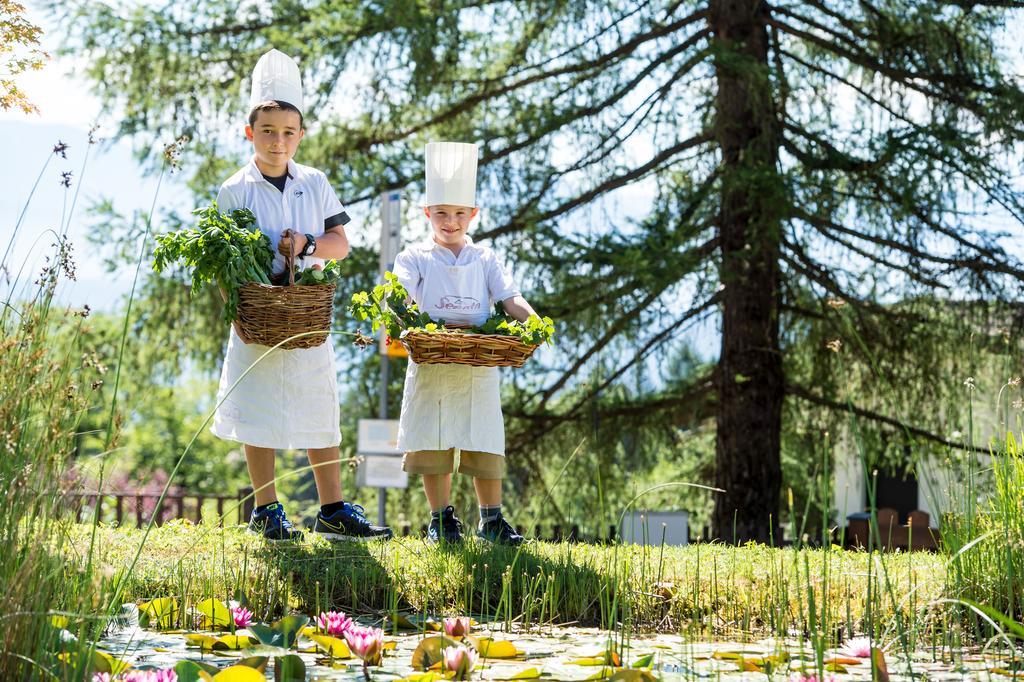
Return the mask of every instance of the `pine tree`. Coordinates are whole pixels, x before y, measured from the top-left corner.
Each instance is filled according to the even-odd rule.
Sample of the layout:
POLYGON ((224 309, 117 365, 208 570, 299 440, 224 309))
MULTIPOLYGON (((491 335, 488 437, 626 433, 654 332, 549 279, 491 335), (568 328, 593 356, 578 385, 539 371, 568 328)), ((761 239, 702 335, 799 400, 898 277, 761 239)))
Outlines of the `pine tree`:
POLYGON ((246 80, 258 56, 272 45, 300 59, 306 84, 309 129, 300 160, 325 170, 347 204, 371 200, 386 188, 417 187, 422 173, 422 145, 430 138, 481 142, 481 202, 488 216, 474 237, 510 253, 536 307, 559 320, 564 342, 552 365, 517 377, 509 441, 512 464, 539 476, 544 438, 568 424, 635 418, 650 422, 713 416, 717 426, 714 525, 719 538, 767 540, 776 533, 781 486, 780 447, 784 418, 797 404, 863 416, 906 438, 943 443, 937 418, 905 404, 950 383, 948 356, 962 340, 946 323, 953 303, 1014 301, 1024 277, 1020 262, 1006 253, 1005 232, 1020 229, 1024 206, 1014 178, 1024 127, 1024 98, 1006 49, 1020 3, 898 0, 707 0, 460 2, 276 2, 269 5, 213 0, 131 10, 80 0, 53 4, 70 34, 66 49, 88 58, 88 74, 125 134, 151 146, 184 133, 192 137, 196 192, 205 195, 227 174, 226 156, 237 151, 246 80), (681 382, 658 380, 656 372, 694 323, 718 319, 722 345, 714 371, 681 382), (839 374, 855 366, 875 368, 892 397, 841 396, 839 374), (797 340, 831 333, 837 356, 794 357, 797 340), (632 191, 647 215, 624 223, 604 211, 613 202, 634 202, 632 191))

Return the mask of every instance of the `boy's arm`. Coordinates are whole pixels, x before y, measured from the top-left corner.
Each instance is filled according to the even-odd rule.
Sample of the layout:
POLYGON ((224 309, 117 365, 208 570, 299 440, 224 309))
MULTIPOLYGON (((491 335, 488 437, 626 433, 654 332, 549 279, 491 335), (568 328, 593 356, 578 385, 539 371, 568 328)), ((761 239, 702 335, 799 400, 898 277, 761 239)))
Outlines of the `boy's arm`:
POLYGON ((522 295, 517 295, 502 301, 503 306, 507 314, 519 321, 524 322, 532 316, 537 315, 535 311, 522 295))
POLYGON ((506 313, 518 321, 523 322, 536 313, 520 292, 507 268, 500 263, 493 251, 488 251, 485 257, 487 283, 491 299, 501 301, 506 313))
MULTIPOLYGON (((343 227, 338 226, 327 230, 323 235, 316 238, 316 246, 312 253, 308 255, 327 260, 333 259, 340 260, 346 258, 350 250, 350 245, 343 227)), ((285 230, 278 244, 278 252, 287 257, 290 252, 290 241, 295 240, 294 253, 300 254, 306 246, 307 240, 304 234, 295 233, 291 230, 285 230)))

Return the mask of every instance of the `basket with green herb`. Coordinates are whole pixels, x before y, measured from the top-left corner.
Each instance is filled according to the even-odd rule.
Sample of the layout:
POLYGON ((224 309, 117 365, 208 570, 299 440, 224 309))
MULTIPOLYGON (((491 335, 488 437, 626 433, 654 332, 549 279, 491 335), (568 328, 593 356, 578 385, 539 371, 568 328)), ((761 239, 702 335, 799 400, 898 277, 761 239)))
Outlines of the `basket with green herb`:
POLYGON ((387 271, 384 283, 367 292, 360 292, 353 295, 349 311, 357 320, 369 322, 373 332, 384 329, 392 343, 397 339, 405 346, 411 359, 418 364, 461 364, 475 366, 506 366, 521 367, 541 343, 549 343, 555 331, 551 318, 534 316, 522 323, 506 314, 500 302, 495 305, 496 311, 483 324, 473 327, 462 325, 446 325, 443 320, 434 320, 419 310, 395 275, 387 271))
POLYGON ((329 261, 323 269, 311 268, 303 271, 296 282, 294 258, 287 259, 288 286, 272 286, 270 276, 274 256, 269 238, 257 228, 255 216, 249 209, 236 209, 223 214, 215 204, 193 211, 198 218, 196 226, 158 236, 153 265, 158 273, 177 261, 190 270, 192 294, 211 284, 220 287, 225 299, 223 315, 226 322, 236 321, 249 342, 288 349, 314 347, 324 343, 329 333, 333 312, 333 301, 340 269, 336 261, 329 261))

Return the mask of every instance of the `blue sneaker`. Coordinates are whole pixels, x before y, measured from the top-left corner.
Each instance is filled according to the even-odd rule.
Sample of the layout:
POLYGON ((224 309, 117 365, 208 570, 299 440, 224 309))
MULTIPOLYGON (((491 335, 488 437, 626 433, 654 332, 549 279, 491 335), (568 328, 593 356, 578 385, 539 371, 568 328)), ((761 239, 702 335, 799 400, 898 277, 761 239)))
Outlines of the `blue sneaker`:
POLYGON ((266 539, 272 541, 285 541, 298 540, 302 538, 303 533, 295 528, 287 518, 283 506, 279 502, 275 502, 260 510, 254 510, 248 525, 248 531, 262 536, 266 539))
POLYGON ((462 534, 463 526, 462 522, 457 518, 453 507, 449 504, 441 513, 438 519, 432 518, 428 527, 427 538, 431 543, 445 542, 449 544, 460 544, 463 540, 462 534))
POLYGON ((509 546, 518 546, 522 544, 526 541, 516 530, 500 513, 496 518, 492 519, 486 523, 479 525, 477 533, 477 537, 495 544, 509 546))
POLYGON ((367 541, 377 539, 391 539, 393 535, 392 530, 388 527, 377 526, 370 524, 365 515, 363 507, 345 502, 342 508, 329 516, 325 516, 323 510, 319 511, 312 531, 329 540, 348 541, 367 541))

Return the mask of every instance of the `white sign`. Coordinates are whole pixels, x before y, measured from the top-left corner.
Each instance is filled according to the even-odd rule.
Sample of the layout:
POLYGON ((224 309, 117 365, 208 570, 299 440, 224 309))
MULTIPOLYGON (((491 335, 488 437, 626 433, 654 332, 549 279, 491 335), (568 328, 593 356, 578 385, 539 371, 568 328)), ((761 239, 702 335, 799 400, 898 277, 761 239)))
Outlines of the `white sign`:
POLYGON ((623 518, 620 536, 623 543, 642 544, 654 546, 660 546, 663 542, 667 545, 682 546, 688 544, 688 512, 682 511, 652 512, 645 510, 628 512, 623 518))
POLYGON ((383 280, 383 273, 391 269, 398 254, 401 250, 402 243, 401 232, 401 192, 397 190, 392 190, 381 195, 381 230, 380 259, 379 263, 381 280, 383 280))
POLYGON ((408 488, 408 474, 402 468, 402 458, 391 455, 365 455, 359 465, 356 474, 356 485, 364 487, 393 488, 408 488))
POLYGON ((362 455, 371 454, 377 454, 398 455, 402 454, 397 448, 399 421, 387 419, 359 419, 358 426, 357 453, 362 455))

